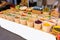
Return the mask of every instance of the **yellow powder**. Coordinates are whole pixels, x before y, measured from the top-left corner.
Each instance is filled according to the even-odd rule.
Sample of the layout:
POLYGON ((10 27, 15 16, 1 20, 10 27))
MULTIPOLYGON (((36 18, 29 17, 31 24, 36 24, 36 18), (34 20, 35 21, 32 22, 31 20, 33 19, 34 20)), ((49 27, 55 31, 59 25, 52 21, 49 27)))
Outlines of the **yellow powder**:
POLYGON ((44 23, 43 25, 49 27, 47 26, 52 26, 48 23, 44 23))

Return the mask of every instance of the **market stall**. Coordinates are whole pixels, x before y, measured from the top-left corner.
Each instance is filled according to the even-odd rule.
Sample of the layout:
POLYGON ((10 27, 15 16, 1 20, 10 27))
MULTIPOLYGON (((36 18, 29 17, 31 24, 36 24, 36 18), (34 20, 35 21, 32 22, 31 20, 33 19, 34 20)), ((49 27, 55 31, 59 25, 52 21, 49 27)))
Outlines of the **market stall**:
POLYGON ((33 7, 29 8, 25 6, 21 6, 21 8, 18 4, 15 8, 8 9, 1 12, 0 13, 0 25, 7 30, 12 32, 23 37, 24 38, 28 40, 37 40, 38 39, 45 40, 43 39, 50 40, 56 40, 56 37, 59 32, 60 34, 60 30, 57 29, 60 29, 60 24, 59 13, 54 9, 49 12, 49 9, 47 8, 43 9, 43 11, 38 10, 34 10, 34 8, 33 7), (31 19, 32 19, 32 20, 31 21, 31 19), (50 38, 50 36, 51 36, 51 37, 50 38), (35 38, 36 38, 37 39, 35 39, 35 38))
POLYGON ((59 12, 60 12, 60 6, 58 6, 60 4, 58 3, 58 5, 55 5, 53 8, 51 3, 51 5, 47 5, 47 2, 46 2, 47 0, 45 1, 46 0, 42 1, 42 5, 41 6, 35 6, 35 7, 28 7, 29 5, 27 5, 29 2, 27 3, 27 1, 24 0, 24 1, 22 1, 20 5, 16 5, 14 6, 14 5, 11 5, 10 9, 8 9, 0 12, 0 24, 2 28, 6 29, 7 30, 16 34, 23 37, 24 38, 28 40, 56 40, 57 37, 57 40, 59 40, 60 37, 59 36, 60 35, 60 19, 59 16, 60 16, 60 13, 59 12), (21 4, 23 4, 22 6, 21 4), (44 1, 44 4, 43 4, 44 1), (25 3, 25 4, 24 4, 25 3), (26 5, 25 4, 26 4, 26 5), (49 6, 49 7, 48 7, 49 6), (50 6, 51 6, 51 7, 50 6))
POLYGON ((23 25, 13 22, 9 21, 5 19, 0 18, 0 23, 1 27, 5 29, 18 35, 28 40, 57 40, 54 38, 57 38, 53 35, 45 32, 43 32, 39 30, 34 29, 27 26, 23 25))

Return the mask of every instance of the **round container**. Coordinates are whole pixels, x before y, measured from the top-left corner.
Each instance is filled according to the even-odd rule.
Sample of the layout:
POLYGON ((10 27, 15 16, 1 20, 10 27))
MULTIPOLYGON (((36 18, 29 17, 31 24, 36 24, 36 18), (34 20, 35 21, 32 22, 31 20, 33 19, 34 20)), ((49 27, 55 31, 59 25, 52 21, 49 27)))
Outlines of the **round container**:
POLYGON ((27 21, 27 26, 32 27, 33 27, 34 21, 30 20, 27 21))
POLYGON ((32 8, 27 8, 26 10, 27 12, 31 12, 32 10, 32 8))
POLYGON ((1 18, 5 18, 4 19, 7 17, 3 14, 1 14, 1 18))
POLYGON ((46 18, 40 17, 39 20, 44 21, 46 20, 46 18))
POLYGON ((49 15, 49 12, 43 12, 44 17, 45 16, 49 15))
POLYGON ((46 32, 50 32, 50 31, 52 27, 51 23, 47 22, 44 22, 42 25, 42 30, 46 32))
POLYGON ((0 14, 0 18, 3 18, 3 16, 4 15, 0 14))
POLYGON ((34 28, 40 30, 41 28, 41 26, 42 22, 38 20, 36 22, 35 20, 34 27, 34 28))
POLYGON ((20 10, 22 10, 22 11, 27 9, 27 7, 26 6, 22 6, 21 8, 20 6, 20 10))
POLYGON ((49 22, 51 22, 53 26, 56 26, 57 23, 55 19, 50 19, 49 22))
POLYGON ((28 17, 25 16, 20 18, 20 23, 24 25, 28 24, 27 23, 28 17))
POLYGON ((16 23, 20 23, 20 18, 19 17, 15 17, 14 20, 16 23))
POLYGON ((52 33, 55 35, 60 34, 60 26, 54 26, 52 30, 52 33))
POLYGON ((10 21, 14 21, 13 20, 11 16, 6 16, 6 19, 10 21))
POLYGON ((27 23, 27 21, 25 20, 20 20, 20 23, 24 25, 28 24, 27 23))

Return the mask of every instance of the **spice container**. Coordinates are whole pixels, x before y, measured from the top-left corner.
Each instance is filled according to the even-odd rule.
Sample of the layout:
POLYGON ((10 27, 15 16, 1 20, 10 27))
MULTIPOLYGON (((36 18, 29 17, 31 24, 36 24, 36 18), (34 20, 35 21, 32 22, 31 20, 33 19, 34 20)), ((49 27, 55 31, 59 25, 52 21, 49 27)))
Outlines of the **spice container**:
POLYGON ((50 32, 50 31, 52 27, 51 23, 49 22, 43 22, 42 25, 42 30, 46 32, 50 32))
POLYGON ((40 30, 41 28, 42 21, 38 20, 37 19, 34 23, 34 28, 40 30))

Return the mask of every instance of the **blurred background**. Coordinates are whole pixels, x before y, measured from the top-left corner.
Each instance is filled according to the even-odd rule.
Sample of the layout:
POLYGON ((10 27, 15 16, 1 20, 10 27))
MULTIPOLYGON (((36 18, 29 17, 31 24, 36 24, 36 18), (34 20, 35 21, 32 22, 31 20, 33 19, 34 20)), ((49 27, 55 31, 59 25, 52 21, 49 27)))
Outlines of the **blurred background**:
POLYGON ((19 5, 31 7, 37 6, 42 7, 40 6, 46 7, 46 6, 50 8, 54 8, 55 7, 60 4, 60 0, 0 0, 0 9, 1 9, 3 10, 4 9, 8 9, 7 8, 9 9, 11 7, 9 6, 14 6, 19 5), (8 7, 6 8, 6 5, 8 7), (58 3, 59 1, 59 4, 58 3), (3 7, 3 9, 2 9, 2 8, 3 7))

